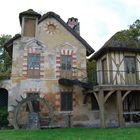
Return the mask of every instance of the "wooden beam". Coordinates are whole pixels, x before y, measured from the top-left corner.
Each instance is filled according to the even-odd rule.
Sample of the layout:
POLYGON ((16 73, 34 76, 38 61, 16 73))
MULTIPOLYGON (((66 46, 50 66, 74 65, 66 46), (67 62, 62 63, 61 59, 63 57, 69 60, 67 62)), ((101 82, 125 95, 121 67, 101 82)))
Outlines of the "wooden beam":
POLYGON ((107 94, 105 97, 104 102, 105 103, 109 97, 113 94, 115 90, 111 91, 108 93, 107 94))
POLYGON ((133 91, 140 91, 140 86, 138 85, 97 85, 96 87, 95 85, 93 91, 97 92, 101 89, 103 89, 105 91, 117 90, 126 91, 130 91, 128 90, 133 91))
POLYGON ((30 113, 31 112, 34 112, 33 106, 31 101, 28 101, 27 104, 29 108, 30 113))
POLYGON ((99 102, 100 116, 100 126, 101 128, 105 128, 105 118, 104 105, 104 94, 103 90, 100 90, 99 93, 99 102))
POLYGON ((93 93, 97 101, 97 102, 99 106, 99 97, 96 92, 93 91, 93 93))
POLYGON ((123 102, 125 98, 125 97, 132 91, 128 91, 123 95, 122 100, 123 102))
POLYGON ((123 114, 123 104, 121 92, 119 89, 116 94, 117 96, 117 102, 118 116, 118 121, 119 127, 124 127, 124 123, 123 114))

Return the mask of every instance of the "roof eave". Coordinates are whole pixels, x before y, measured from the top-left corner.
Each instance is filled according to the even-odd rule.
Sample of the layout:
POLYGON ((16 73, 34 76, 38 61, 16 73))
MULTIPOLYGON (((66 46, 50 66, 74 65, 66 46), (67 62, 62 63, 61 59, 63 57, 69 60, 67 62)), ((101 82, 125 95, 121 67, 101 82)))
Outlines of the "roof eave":
POLYGON ((13 43, 14 41, 22 37, 21 36, 20 34, 17 34, 7 42, 4 44, 4 47, 8 53, 10 57, 12 57, 13 43))
POLYGON ((109 52, 115 51, 119 51, 132 52, 140 52, 140 48, 136 48, 124 47, 106 47, 108 46, 102 48, 94 54, 91 58, 92 61, 92 59, 96 60, 100 59, 102 56, 109 52))
POLYGON ((86 55, 88 56, 92 54, 93 52, 94 54, 94 49, 81 37, 78 33, 74 31, 61 19, 59 15, 58 15, 53 12, 49 12, 41 18, 39 22, 39 23, 46 19, 47 18, 52 18, 53 17, 54 18, 59 22, 73 35, 86 47, 87 51, 86 55))

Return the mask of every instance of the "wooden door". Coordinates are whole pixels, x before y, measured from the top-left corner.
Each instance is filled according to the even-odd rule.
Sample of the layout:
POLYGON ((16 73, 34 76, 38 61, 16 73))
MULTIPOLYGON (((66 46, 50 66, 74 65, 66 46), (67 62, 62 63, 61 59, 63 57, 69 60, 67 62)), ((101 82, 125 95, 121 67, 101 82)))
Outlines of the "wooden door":
POLYGON ((127 56, 129 57, 125 57, 125 62, 124 60, 125 68, 125 80, 126 84, 136 84, 136 64, 135 57, 133 57, 127 56))
POLYGON ((106 58, 102 60, 102 80, 103 84, 108 84, 108 75, 107 66, 107 62, 106 58))

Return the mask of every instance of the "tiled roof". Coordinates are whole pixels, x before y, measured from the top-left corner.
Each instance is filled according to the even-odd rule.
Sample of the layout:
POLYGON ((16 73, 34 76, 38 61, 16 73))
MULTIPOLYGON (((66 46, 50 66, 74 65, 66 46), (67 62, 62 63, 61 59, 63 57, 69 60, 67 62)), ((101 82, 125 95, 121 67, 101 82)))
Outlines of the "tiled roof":
POLYGON ((94 50, 81 36, 75 31, 70 27, 67 25, 68 24, 64 22, 60 17, 60 16, 53 12, 49 12, 45 14, 44 14, 39 21, 39 23, 46 19, 47 18, 52 18, 53 17, 54 18, 64 26, 67 30, 81 42, 85 47, 87 51, 87 56, 91 55, 94 51, 94 50))
POLYGON ((20 34, 17 34, 7 42, 4 44, 4 47, 9 54, 11 58, 12 56, 13 46, 12 48, 13 44, 13 41, 18 39, 22 37, 21 36, 20 34))
POLYGON ((29 9, 29 10, 22 12, 19 14, 20 23, 21 25, 22 17, 23 16, 27 16, 38 17, 39 20, 41 17, 41 15, 33 10, 34 9, 29 9))
MULTIPOLYGON (((39 21, 39 22, 38 24, 47 18, 52 18, 52 17, 54 18, 64 26, 74 37, 75 35, 75 38, 81 42, 85 47, 87 51, 87 56, 91 55, 94 51, 94 50, 81 36, 75 31, 64 22, 60 17, 60 16, 53 12, 49 12, 45 14, 41 17, 41 15, 31 9, 28 10, 23 12, 22 12, 19 14, 20 24, 22 20, 22 16, 33 16, 38 17, 39 21)), ((10 43, 17 39, 17 37, 13 37, 12 39, 8 41, 5 45, 5 47, 10 44, 12 44, 10 43)), ((20 36, 21 38, 21 35, 20 36)))

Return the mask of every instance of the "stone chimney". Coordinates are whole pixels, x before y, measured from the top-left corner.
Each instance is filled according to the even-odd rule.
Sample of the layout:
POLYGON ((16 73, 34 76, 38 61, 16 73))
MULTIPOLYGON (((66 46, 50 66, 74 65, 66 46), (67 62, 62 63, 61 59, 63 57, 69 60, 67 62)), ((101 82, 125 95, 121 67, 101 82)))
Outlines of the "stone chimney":
POLYGON ((79 23, 77 18, 72 17, 70 18, 69 18, 67 23, 69 27, 70 27, 79 34, 80 34, 80 28, 79 30, 80 26, 79 24, 81 23, 79 23))

